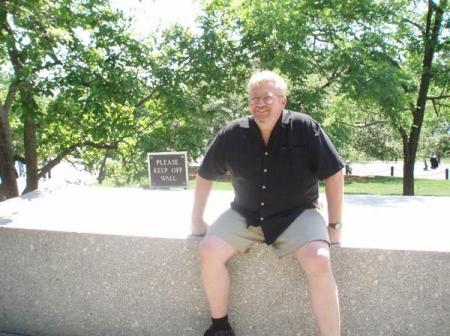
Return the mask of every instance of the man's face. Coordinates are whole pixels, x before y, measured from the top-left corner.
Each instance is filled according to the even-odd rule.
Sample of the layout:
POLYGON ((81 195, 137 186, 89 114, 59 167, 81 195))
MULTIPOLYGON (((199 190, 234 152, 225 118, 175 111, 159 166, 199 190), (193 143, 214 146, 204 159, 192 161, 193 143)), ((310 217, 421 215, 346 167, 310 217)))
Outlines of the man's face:
POLYGON ((273 127, 280 116, 286 104, 287 100, 286 96, 279 96, 276 91, 275 84, 271 82, 264 82, 259 85, 254 87, 253 88, 250 93, 249 100, 249 109, 258 126, 267 127, 273 127))

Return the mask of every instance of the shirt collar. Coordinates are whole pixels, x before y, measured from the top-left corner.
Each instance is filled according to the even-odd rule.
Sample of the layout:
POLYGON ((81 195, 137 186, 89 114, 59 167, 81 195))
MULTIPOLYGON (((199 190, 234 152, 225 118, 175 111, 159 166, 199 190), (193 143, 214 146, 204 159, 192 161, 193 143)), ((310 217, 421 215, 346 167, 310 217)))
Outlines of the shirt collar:
MULTIPOLYGON (((281 123, 284 124, 289 124, 291 118, 291 114, 289 110, 284 109, 282 112, 281 123)), ((241 120, 239 122, 239 126, 242 128, 249 128, 250 126, 250 122, 251 116, 246 116, 248 117, 241 118, 241 120)))
POLYGON ((291 119, 291 111, 284 109, 282 113, 282 119, 281 121, 283 125, 289 124, 291 119))
POLYGON ((239 124, 241 128, 249 128, 250 123, 249 122, 251 117, 249 116, 245 117, 244 117, 240 119, 239 124))

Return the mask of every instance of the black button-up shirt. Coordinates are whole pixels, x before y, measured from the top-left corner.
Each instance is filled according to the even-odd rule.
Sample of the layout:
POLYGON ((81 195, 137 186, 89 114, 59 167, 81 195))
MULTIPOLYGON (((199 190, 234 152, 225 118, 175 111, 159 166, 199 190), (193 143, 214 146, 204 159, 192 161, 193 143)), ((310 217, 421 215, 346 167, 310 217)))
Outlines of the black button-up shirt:
POLYGON ((261 226, 267 244, 273 243, 284 230, 306 209, 316 207, 319 195, 318 181, 329 177, 344 167, 342 160, 326 134, 312 118, 301 113, 284 110, 280 118, 272 131, 268 144, 265 144, 257 124, 250 116, 238 119, 225 126, 216 136, 210 145, 198 172, 200 176, 208 180, 214 180, 228 170, 231 174, 231 180, 235 193, 235 198, 230 206, 246 218, 247 225, 261 226))

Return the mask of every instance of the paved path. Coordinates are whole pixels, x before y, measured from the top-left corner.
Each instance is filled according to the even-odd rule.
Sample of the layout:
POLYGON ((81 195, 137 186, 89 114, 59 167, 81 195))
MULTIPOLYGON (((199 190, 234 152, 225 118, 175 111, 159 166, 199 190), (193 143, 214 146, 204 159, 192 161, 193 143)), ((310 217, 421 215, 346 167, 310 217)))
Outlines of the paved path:
MULTIPOLYGON (((164 191, 127 188, 112 188, 72 186, 36 191, 27 195, 0 203, 0 228, 16 228, 78 232, 132 236, 145 236, 178 239, 186 239, 190 233, 190 214, 193 196, 193 190, 164 191)), ((414 197, 392 196, 348 195, 345 197, 344 230, 343 247, 350 247, 440 251, 450 251, 450 218, 448 210, 450 197, 414 197)), ((212 222, 218 215, 228 207, 233 198, 233 191, 213 191, 206 210, 205 217, 208 222, 212 222)), ((325 203, 323 194, 320 200, 325 203)))
MULTIPOLYGON (((93 175, 83 170, 81 165, 75 166, 67 161, 63 161, 52 170, 52 178, 48 179, 41 179, 39 182, 39 188, 53 188, 68 185, 92 185, 96 183, 96 176, 93 175)), ((391 167, 394 167, 394 176, 399 177, 403 177, 403 162, 399 161, 372 161, 370 162, 356 162, 351 164, 354 176, 390 176, 391 172, 391 167)), ((442 164, 435 170, 430 169, 426 171, 423 170, 423 163, 419 162, 415 164, 415 178, 436 179, 445 180, 445 170, 450 168, 450 164, 442 164)), ((18 178, 19 192, 22 192, 25 187, 25 177, 18 178)))
MULTIPOLYGON (((359 162, 351 163, 352 174, 358 176, 391 176, 391 166, 394 170, 394 177, 403 177, 403 161, 372 161, 370 162, 359 162)), ((450 164, 443 163, 436 169, 431 169, 428 162, 428 170, 425 171, 423 162, 416 162, 415 167, 414 174, 415 178, 428 179, 437 179, 444 180, 446 176, 445 174, 445 170, 450 168, 450 164)))
MULTIPOLYGON (((63 161, 51 170, 51 178, 43 178, 39 180, 39 188, 53 189, 59 187, 69 185, 91 185, 97 183, 96 178, 97 177, 82 169, 84 168, 80 165, 75 165, 67 161, 63 161)), ((22 176, 17 179, 20 194, 23 191, 26 185, 26 176, 22 176)))

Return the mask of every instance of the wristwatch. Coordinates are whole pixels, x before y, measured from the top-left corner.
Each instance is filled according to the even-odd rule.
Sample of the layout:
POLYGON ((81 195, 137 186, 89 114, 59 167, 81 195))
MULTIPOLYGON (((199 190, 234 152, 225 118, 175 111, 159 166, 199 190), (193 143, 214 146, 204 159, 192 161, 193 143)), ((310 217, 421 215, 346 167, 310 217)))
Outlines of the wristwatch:
POLYGON ((339 222, 335 223, 329 223, 328 226, 335 230, 341 230, 342 226, 343 226, 342 222, 339 222))

